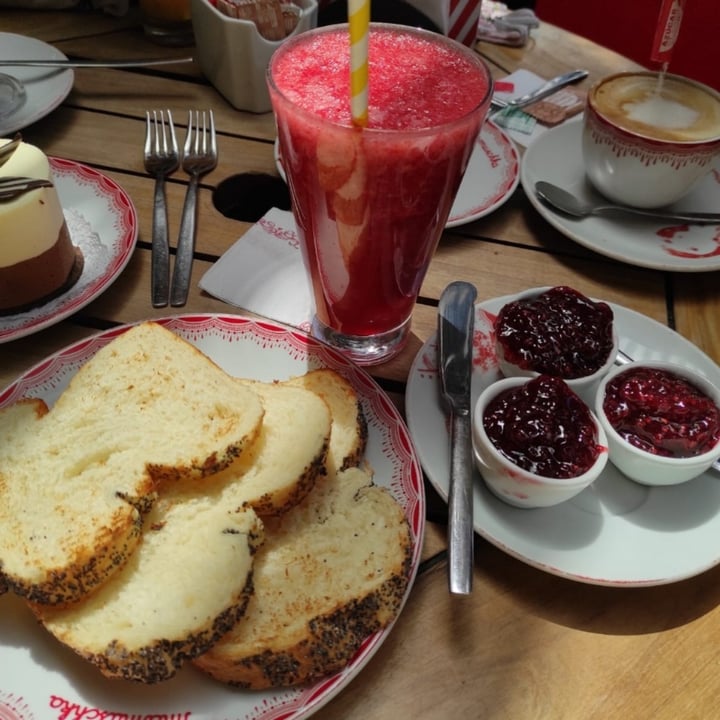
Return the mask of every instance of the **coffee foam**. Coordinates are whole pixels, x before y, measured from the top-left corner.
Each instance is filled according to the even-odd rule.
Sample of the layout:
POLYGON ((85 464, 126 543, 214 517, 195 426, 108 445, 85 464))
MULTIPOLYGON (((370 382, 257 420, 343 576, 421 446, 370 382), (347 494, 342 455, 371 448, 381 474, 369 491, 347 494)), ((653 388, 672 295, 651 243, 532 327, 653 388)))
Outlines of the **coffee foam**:
POLYGON ((711 92, 697 85, 672 76, 662 77, 658 74, 627 74, 616 76, 598 85, 591 94, 591 102, 599 113, 613 123, 625 129, 645 136, 663 140, 686 142, 707 140, 720 136, 720 99, 711 92))

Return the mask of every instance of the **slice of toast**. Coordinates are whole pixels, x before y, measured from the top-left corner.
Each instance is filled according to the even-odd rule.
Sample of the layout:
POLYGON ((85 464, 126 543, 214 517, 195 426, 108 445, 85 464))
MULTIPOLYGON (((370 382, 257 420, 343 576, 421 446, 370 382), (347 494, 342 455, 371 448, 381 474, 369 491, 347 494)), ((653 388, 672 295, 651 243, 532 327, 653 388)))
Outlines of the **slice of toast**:
POLYGON ((213 478, 213 483, 222 483, 225 487, 225 496, 231 496, 237 505, 248 504, 261 516, 278 515, 300 502, 312 488, 317 478, 326 473, 326 462, 332 429, 332 417, 329 407, 319 395, 303 387, 286 385, 282 383, 267 383, 245 380, 239 380, 254 390, 263 401, 265 413, 257 442, 236 463, 213 478))
POLYGON ((332 430, 327 462, 329 472, 335 472, 360 464, 367 445, 368 431, 366 419, 356 392, 347 380, 334 370, 327 368, 320 368, 287 380, 285 384, 294 385, 306 388, 320 396, 327 404, 331 411, 332 421, 332 430))
POLYGON ((371 475, 356 467, 321 478, 303 502, 280 517, 265 520, 265 542, 256 555, 254 566, 254 593, 241 620, 207 652, 192 662, 215 679, 245 688, 254 689, 296 685, 327 675, 345 666, 368 636, 392 622, 398 614, 407 585, 412 552, 412 541, 409 526, 401 508, 388 491, 373 484, 371 475))
POLYGON ((87 599, 64 607, 33 605, 37 617, 49 631, 78 654, 98 667, 105 676, 155 684, 172 677, 185 661, 205 651, 242 616, 252 590, 252 564, 255 551, 262 541, 262 523, 251 508, 231 509, 220 500, 219 493, 207 484, 191 479, 173 483, 151 509, 144 521, 141 543, 125 565, 87 599))
POLYGON ((153 505, 158 482, 212 474, 232 463, 257 437, 264 411, 260 398, 248 385, 237 382, 194 347, 157 323, 144 323, 128 330, 103 347, 79 370, 49 412, 40 404, 21 403, 0 410, 0 572, 10 589, 36 603, 55 604, 77 601, 105 582, 130 557, 141 535, 142 515, 153 505))

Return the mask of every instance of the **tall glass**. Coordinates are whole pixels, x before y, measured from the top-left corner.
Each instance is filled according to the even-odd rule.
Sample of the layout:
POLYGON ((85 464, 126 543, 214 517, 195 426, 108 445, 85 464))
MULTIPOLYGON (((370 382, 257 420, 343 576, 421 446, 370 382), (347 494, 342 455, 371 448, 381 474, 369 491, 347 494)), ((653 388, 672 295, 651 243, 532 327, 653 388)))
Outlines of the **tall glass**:
POLYGON ((312 334, 338 348, 360 365, 384 361, 400 351, 407 340, 414 305, 492 98, 492 80, 487 66, 475 53, 442 35, 408 27, 371 23, 369 41, 369 125, 355 128, 350 117, 348 28, 345 24, 314 29, 283 43, 273 56, 268 71, 268 85, 277 123, 280 152, 288 182, 305 264, 311 278, 316 308, 312 334))

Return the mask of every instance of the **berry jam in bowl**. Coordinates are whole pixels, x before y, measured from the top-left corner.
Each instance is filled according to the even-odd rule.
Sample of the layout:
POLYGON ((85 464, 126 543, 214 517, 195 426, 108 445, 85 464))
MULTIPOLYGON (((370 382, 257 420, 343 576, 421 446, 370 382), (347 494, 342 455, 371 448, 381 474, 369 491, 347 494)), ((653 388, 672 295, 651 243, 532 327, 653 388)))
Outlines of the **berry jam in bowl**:
POLYGON ((543 374, 561 377, 587 403, 592 406, 599 381, 613 365, 618 351, 618 336, 612 309, 604 302, 593 300, 567 285, 526 290, 501 308, 495 320, 496 353, 501 371, 505 377, 532 377, 543 374))
POLYGON ((526 508, 548 507, 568 500, 592 484, 600 475, 608 459, 605 432, 590 409, 562 379, 546 374, 531 379, 519 377, 501 379, 488 386, 480 395, 473 411, 473 443, 476 462, 486 484, 495 495, 510 505, 526 508))
POLYGON ((720 390, 702 375, 686 367, 666 362, 641 362, 637 361, 612 369, 598 386, 595 405, 596 414, 607 435, 610 460, 623 474, 641 484, 655 486, 680 484, 701 475, 720 457, 720 390))

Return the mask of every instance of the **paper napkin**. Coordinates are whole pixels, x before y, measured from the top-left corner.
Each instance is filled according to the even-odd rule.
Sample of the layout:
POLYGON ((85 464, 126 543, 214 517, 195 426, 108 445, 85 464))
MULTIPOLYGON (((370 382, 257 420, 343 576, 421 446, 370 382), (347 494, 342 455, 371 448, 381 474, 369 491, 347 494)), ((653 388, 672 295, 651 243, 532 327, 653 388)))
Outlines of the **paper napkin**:
POLYGON ((228 249, 214 265, 201 278, 199 285, 204 291, 227 303, 280 322, 298 327, 308 331, 314 311, 311 289, 299 247, 299 241, 292 213, 273 208, 228 249))

